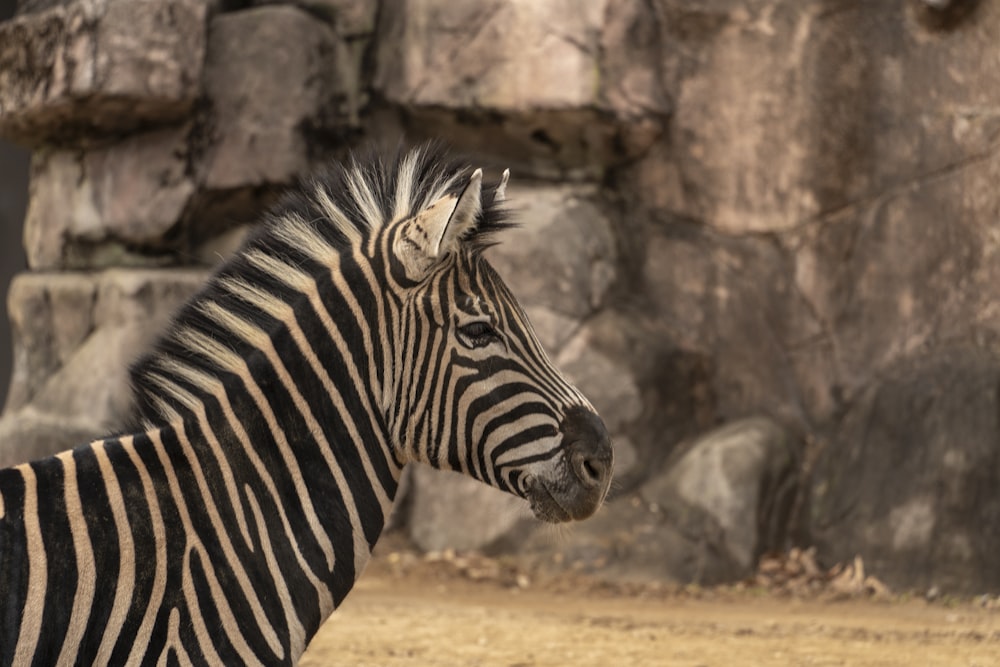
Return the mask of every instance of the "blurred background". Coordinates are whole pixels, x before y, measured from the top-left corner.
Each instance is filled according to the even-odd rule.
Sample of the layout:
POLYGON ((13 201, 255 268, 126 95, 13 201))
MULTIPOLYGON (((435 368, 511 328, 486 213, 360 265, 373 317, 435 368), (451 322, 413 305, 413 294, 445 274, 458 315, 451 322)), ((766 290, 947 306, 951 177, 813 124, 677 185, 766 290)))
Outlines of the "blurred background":
POLYGON ((801 547, 825 567, 859 556, 877 579, 899 589, 1000 592, 1000 60, 1000 0, 653 0, 500 0, 490 3, 443 0, 28 0, 0 9, 0 283, 6 285, 12 341, 0 333, 0 382, 8 392, 0 429, 0 464, 39 457, 117 428, 129 411, 126 368, 276 195, 313 167, 359 146, 441 137, 491 170, 512 169, 509 196, 524 223, 490 257, 522 301, 554 359, 596 404, 616 440, 616 485, 605 510, 556 540, 531 520, 520 501, 456 476, 420 468, 410 471, 392 528, 421 550, 472 549, 563 564, 611 578, 712 583, 751 577, 762 558, 801 547))
MULTIPOLYGON (((0 293, 6 294, 8 286, 15 273, 24 270, 25 264, 21 241, 21 231, 27 200, 28 167, 30 154, 28 150, 0 139, 0 293)), ((0 328, 0 407, 4 403, 11 374, 12 348, 9 327, 5 324, 7 320, 6 303, 4 299, 0 303, 0 322, 4 323, 0 328)), ((9 19, 14 15, 14 0, 0 0, 0 22, 9 19)))

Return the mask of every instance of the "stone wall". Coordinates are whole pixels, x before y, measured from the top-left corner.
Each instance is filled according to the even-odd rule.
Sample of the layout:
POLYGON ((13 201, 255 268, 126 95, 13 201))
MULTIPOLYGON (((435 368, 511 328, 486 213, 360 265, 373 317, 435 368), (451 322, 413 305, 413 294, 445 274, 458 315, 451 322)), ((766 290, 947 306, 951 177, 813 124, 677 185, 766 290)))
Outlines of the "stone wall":
POLYGON ((0 28, 0 135, 34 149, 25 239, 30 269, 9 293, 17 365, 0 434, 0 462, 42 455, 117 426, 129 408, 123 369, 275 194, 310 167, 365 142, 440 137, 514 173, 509 193, 526 224, 492 256, 523 302, 556 361, 578 382, 606 418, 616 443, 615 494, 601 515, 558 538, 537 529, 517 500, 456 477, 415 468, 395 521, 421 548, 478 548, 551 558, 618 577, 713 581, 745 576, 763 551, 815 543, 827 564, 862 554, 875 574, 896 587, 942 586, 964 592, 1000 591, 1000 570, 993 565, 1000 541, 1000 293, 1000 0, 862 2, 834 0, 507 0, 490 4, 444 0, 33 0, 0 28))
MULTIPOLYGON (((28 165, 29 153, 23 149, 0 139, 0 293, 5 295, 10 281, 17 272, 23 271, 25 266, 21 244, 21 223, 26 205, 28 165)), ((9 382, 12 361, 11 357, 12 347, 9 329, 6 325, 7 319, 6 298, 0 298, 0 407, 4 403, 9 382)), ((9 19, 14 13, 14 0, 0 0, 0 21, 9 19)))

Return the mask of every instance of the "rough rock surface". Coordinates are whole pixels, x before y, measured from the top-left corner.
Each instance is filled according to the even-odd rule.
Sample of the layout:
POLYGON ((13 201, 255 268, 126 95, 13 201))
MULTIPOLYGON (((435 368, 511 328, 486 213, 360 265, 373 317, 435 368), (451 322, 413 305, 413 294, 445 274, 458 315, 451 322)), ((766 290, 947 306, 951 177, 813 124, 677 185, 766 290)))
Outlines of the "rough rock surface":
POLYGON ((464 550, 479 550, 486 549, 520 523, 532 515, 524 500, 485 485, 471 478, 448 471, 437 470, 425 465, 412 466, 408 494, 408 534, 418 548, 429 551, 438 551, 448 548, 464 550))
MULTIPOLYGON (((598 0, 510 0, 488 4, 467 0, 141 0, 27 0, 19 17, 0 29, 0 133, 37 147, 26 239, 34 266, 61 270, 156 263, 209 264, 233 248, 249 218, 301 172, 327 155, 342 154, 360 138, 387 145, 435 136, 477 153, 484 169, 511 167, 510 200, 524 224, 490 255, 523 303, 551 355, 605 416, 615 443, 618 473, 612 503, 563 545, 493 502, 484 488, 467 497, 480 544, 496 550, 572 553, 589 566, 706 581, 741 575, 762 547, 818 542, 820 563, 861 556, 873 575, 899 587, 936 585, 957 590, 1000 590, 983 554, 997 551, 990 530, 1000 487, 995 461, 991 376, 1000 361, 1000 235, 1000 1, 868 3, 821 0, 598 0), (728 438, 690 452, 685 443, 749 415, 770 415, 805 446, 788 477, 766 428, 726 457, 728 438), (780 485, 735 483, 726 464, 739 461, 749 479, 781 479, 780 485), (737 509, 718 488, 751 498, 737 509), (799 493, 786 517, 785 481, 799 493), (160 11, 135 12, 178 7, 175 25, 160 11)), ((59 424, 45 420, 59 399, 65 431, 85 432, 91 412, 43 379, 81 355, 80 368, 97 369, 96 354, 75 332, 92 318, 95 275, 78 279, 78 295, 50 274, 36 277, 77 296, 29 299, 16 287, 13 302, 59 309, 58 324, 40 324, 16 344, 20 368, 49 369, 15 376, 10 414, 57 441, 59 424), (61 331, 62 348, 46 344, 46 325, 61 331)), ((452 496, 464 498, 461 482, 438 478, 405 492, 399 526, 434 516, 423 535, 447 535, 452 496)), ((116 349, 100 366, 109 378, 127 363, 116 349)), ((90 388, 98 403, 123 404, 90 388)), ((124 301, 145 304, 141 289, 124 301)))
POLYGON ((861 394, 824 450, 818 464, 812 492, 813 524, 823 552, 833 559, 851 559, 863 544, 863 557, 870 570, 879 572, 889 586, 931 588, 974 594, 1000 587, 995 555, 1000 549, 1000 497, 996 492, 996 472, 1000 466, 1000 357, 993 350, 959 346, 944 348, 926 356, 903 360, 861 394))
POLYGON ((767 549, 777 547, 784 536, 774 536, 769 527, 784 523, 795 495, 796 446, 785 429, 772 420, 760 417, 735 421, 705 434, 690 444, 664 474, 647 482, 640 490, 641 497, 661 510, 672 525, 696 532, 692 540, 700 543, 709 551, 730 561, 744 574, 751 572, 758 556, 767 549))
POLYGON ((97 274, 65 273, 32 273, 19 276, 12 285, 8 301, 15 348, 14 371, 0 427, 0 467, 53 453, 121 427, 128 418, 131 402, 127 376, 128 365, 157 337, 170 315, 201 285, 207 274, 204 270, 168 271, 115 269, 97 274))
POLYGON ((670 104, 661 79, 656 76, 657 49, 643 50, 651 39, 648 16, 633 3, 601 0, 582 4, 568 0, 517 1, 491 4, 449 2, 445 0, 389 0, 383 4, 376 36, 375 88, 385 100, 400 108, 407 119, 407 129, 417 136, 431 136, 446 126, 457 143, 502 157, 521 173, 594 178, 607 163, 642 152, 657 137, 670 104))
POLYGON ((25 222, 25 245, 30 268, 40 270, 67 267, 118 265, 139 261, 132 249, 161 245, 163 239, 178 223, 196 187, 187 169, 187 139, 190 128, 182 127, 133 135, 118 143, 86 152, 59 150, 36 152, 33 161, 29 206, 25 222))
POLYGON ((206 42, 205 26, 207 6, 203 0, 78 0, 35 13, 27 13, 0 24, 0 135, 21 143, 36 145, 56 141, 74 141, 88 135, 127 131, 147 124, 180 121, 190 112, 199 93, 206 42))
POLYGON ((216 16, 212 21, 204 82, 212 107, 212 117, 202 139, 208 144, 198 170, 204 187, 213 191, 271 184, 289 184, 308 167, 313 142, 338 129, 344 120, 356 114, 345 72, 347 66, 343 43, 333 29, 297 8, 285 6, 268 6, 216 16))

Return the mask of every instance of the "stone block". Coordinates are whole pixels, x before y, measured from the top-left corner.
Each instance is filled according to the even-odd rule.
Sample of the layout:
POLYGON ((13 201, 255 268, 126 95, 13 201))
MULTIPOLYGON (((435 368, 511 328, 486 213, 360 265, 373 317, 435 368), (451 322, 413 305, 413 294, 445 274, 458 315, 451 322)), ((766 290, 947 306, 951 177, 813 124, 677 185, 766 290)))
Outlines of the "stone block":
POLYGON ((188 115, 200 93, 205 50, 207 4, 202 0, 80 0, 38 12, 23 14, 0 24, 0 136, 31 145, 76 141, 97 134, 123 133, 142 126, 179 121, 188 115))
POLYGON ((29 202, 25 223, 25 244, 29 265, 34 269, 73 268, 144 262, 134 251, 164 245, 164 239, 178 223, 196 188, 188 169, 187 140, 189 128, 181 127, 133 135, 118 143, 84 152, 64 150, 44 150, 34 153, 29 202))
POLYGON ((969 595, 1000 591, 1000 572, 993 565, 1000 546, 1000 390, 1000 358, 995 347, 982 349, 967 345, 946 345, 938 350, 901 359, 867 387, 844 416, 822 450, 813 474, 811 493, 813 535, 821 555, 835 563, 861 555, 868 570, 895 590, 927 590, 932 587, 969 595))
POLYGON ((80 442, 81 437, 96 437, 121 427, 130 414, 131 397, 126 370, 163 329, 172 313, 203 284, 208 272, 197 270, 117 270, 97 274, 77 273, 27 273, 15 278, 8 299, 10 318, 14 336, 14 369, 4 414, 0 421, 0 467, 54 453, 80 442))
POLYGON ((339 35, 351 39, 364 37, 370 35, 374 31, 377 11, 379 4, 376 0, 251 0, 251 5, 260 6, 278 4, 291 4, 327 21, 334 26, 339 35))
POLYGON ((659 69, 659 53, 648 27, 654 23, 647 7, 618 1, 520 0, 489 5, 474 1, 424 0, 392 0, 384 4, 376 34, 376 65, 373 85, 383 98, 403 111, 407 132, 418 137, 431 136, 449 127, 448 135, 461 146, 516 160, 512 166, 540 175, 597 178, 608 163, 641 154, 658 135, 670 106, 659 69), (643 40, 630 39, 641 32, 643 40))
POLYGON ((767 549, 783 548, 783 543, 772 541, 776 524, 780 534, 789 513, 795 490, 795 444, 784 428, 770 419, 759 417, 740 420, 720 427, 694 440, 663 474, 648 481, 639 492, 647 502, 655 504, 670 521, 688 531, 704 530, 704 538, 695 538, 707 551, 732 563, 744 577, 751 574, 757 557, 767 549))
POLYGON ((571 109, 594 105, 599 84, 597 38, 602 28, 606 0, 582 3, 571 0, 516 1, 486 5, 475 1, 453 2, 446 0, 394 0, 385 3, 378 39, 378 63, 375 84, 389 100, 415 106, 446 106, 450 108, 486 108, 501 111, 519 111, 525 109, 571 109))
POLYGON ((604 306, 610 288, 617 276, 617 248, 611 221, 599 205, 596 188, 585 186, 543 186, 512 182, 508 189, 507 196, 519 227, 505 232, 501 243, 489 251, 489 260, 522 303, 535 307, 543 307, 558 315, 580 320, 604 306))
POLYGON ((264 185, 288 184, 307 169, 321 139, 347 132, 356 120, 356 86, 343 41, 330 26, 293 6, 267 6, 219 15, 212 20, 205 75, 205 90, 211 105, 210 121, 204 131, 204 153, 198 168, 198 179, 206 190, 218 191, 264 185))
POLYGON ((523 520, 533 521, 528 505, 524 500, 493 488, 469 477, 448 471, 437 470, 425 465, 414 465, 410 474, 409 489, 409 536, 418 547, 426 551, 436 551, 448 548, 460 550, 481 550, 501 539, 523 520))

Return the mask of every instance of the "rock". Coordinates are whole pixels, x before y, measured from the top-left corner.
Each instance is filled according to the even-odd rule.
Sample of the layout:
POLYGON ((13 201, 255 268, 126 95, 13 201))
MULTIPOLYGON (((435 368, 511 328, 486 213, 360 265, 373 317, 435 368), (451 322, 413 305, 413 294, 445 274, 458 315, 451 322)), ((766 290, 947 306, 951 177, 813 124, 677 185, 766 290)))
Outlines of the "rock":
POLYGON ((33 160, 29 203, 25 224, 25 243, 29 265, 34 269, 75 268, 144 261, 134 251, 144 248, 168 246, 165 238, 178 223, 195 190, 195 185, 188 172, 187 139, 189 128, 182 127, 132 135, 119 143, 85 152, 63 150, 37 151, 33 160))
MULTIPOLYGON (((376 34, 377 51, 374 87, 386 100, 404 110, 408 130, 420 137, 440 134, 439 128, 449 127, 448 135, 459 145, 503 157, 520 173, 596 178, 606 163, 641 153, 662 132, 662 119, 670 107, 659 79, 653 75, 655 56, 635 57, 629 27, 649 24, 648 10, 622 2, 595 1, 582 4, 567 0, 547 0, 486 5, 476 2, 450 2, 446 0, 394 0, 383 5, 376 34), (611 50, 624 54, 605 61, 605 54, 611 50)), ((642 49, 649 35, 644 34, 637 47, 642 49)))
POLYGON ((757 557, 766 549, 779 547, 785 535, 774 528, 786 520, 795 489, 792 465, 795 455, 790 437, 782 427, 767 418, 752 418, 724 426, 690 443, 669 469, 656 474, 635 492, 622 494, 611 500, 593 517, 560 533, 555 541, 550 531, 535 530, 519 535, 518 552, 544 563, 559 562, 562 569, 569 568, 620 581, 668 581, 682 583, 713 584, 740 580, 752 575, 757 557))
POLYGON ((414 544, 424 551, 437 551, 445 549, 468 550, 482 550, 503 537, 523 519, 530 517, 530 511, 524 500, 493 488, 471 478, 448 471, 437 470, 425 465, 414 465, 410 474, 409 508, 409 534, 414 544))
POLYGON ((606 0, 581 4, 568 0, 545 0, 538 2, 513 2, 489 6, 474 2, 448 2, 444 0, 391 0, 383 4, 383 24, 379 26, 379 51, 375 84, 389 100, 416 106, 446 105, 451 108, 481 107, 501 111, 519 111, 525 109, 571 109, 594 104, 597 85, 597 40, 603 21, 606 0), (559 24, 558 32, 550 28, 559 24))
POLYGON ((703 3, 682 2, 664 28, 676 44, 675 49, 696 48, 699 55, 679 84, 671 132, 675 147, 671 157, 685 183, 698 182, 696 191, 687 190, 686 213, 729 233, 773 231, 790 227, 820 210, 821 203, 809 183, 814 157, 810 143, 814 135, 799 129, 811 126, 813 88, 803 72, 810 71, 809 39, 815 40, 814 25, 821 3, 808 2, 798 11, 774 11, 787 2, 760 3, 724 13, 703 3))
POLYGON ((511 182, 507 195, 520 227, 505 232, 502 242, 489 252, 489 260, 523 303, 535 307, 543 307, 555 314, 580 320, 605 305, 609 289, 616 278, 617 249, 610 220, 597 203, 597 190, 589 186, 539 186, 511 182), (545 266, 547 270, 539 271, 539 266, 545 266))
POLYGON ((961 340, 975 344, 1000 337, 1000 316, 993 290, 1000 279, 1000 240, 995 231, 996 212, 1000 199, 987 185, 1000 177, 1000 155, 992 155, 961 169, 949 171, 918 185, 890 193, 830 219, 826 224, 803 229, 787 241, 795 250, 793 291, 804 298, 823 333, 794 354, 811 386, 827 393, 833 403, 835 391, 845 403, 900 361, 947 341, 961 340), (809 371, 809 364, 817 364, 822 375, 809 371))
POLYGON ((210 192, 263 185, 290 184, 306 170, 321 138, 328 142, 347 131, 356 120, 356 87, 342 41, 331 27, 292 6, 268 6, 216 16, 212 19, 204 85, 213 110, 207 127, 203 129, 204 156, 198 167, 199 183, 210 192))
POLYGON ((355 38, 368 36, 374 31, 377 11, 380 3, 369 0, 251 0, 251 5, 258 6, 281 4, 291 4, 332 24, 340 35, 347 38, 355 38))
POLYGON ((641 254, 643 258, 641 284, 648 304, 642 314, 653 321, 650 329, 680 349, 705 357, 711 377, 707 379, 717 418, 730 421, 752 413, 769 413, 790 424, 816 423, 838 409, 831 376, 838 357, 830 352, 830 333, 803 295, 793 287, 790 253, 765 238, 721 236, 702 226, 668 218, 647 232, 641 254))
POLYGON ((1000 494, 997 490, 1000 467, 1000 414, 1000 358, 994 350, 954 345, 899 361, 861 394, 832 435, 817 464, 811 485, 813 532, 824 558, 844 561, 861 554, 870 572, 894 589, 927 589, 933 586, 960 594, 1000 590, 1000 573, 991 565, 1000 546, 1000 494))
POLYGON ((61 273, 26 273, 14 280, 9 297, 10 315, 14 336, 14 370, 0 430, 5 435, 0 441, 0 467, 54 453, 80 442, 81 435, 96 437, 121 427, 130 414, 131 400, 126 368, 159 335, 171 314, 202 284, 208 273, 200 270, 118 270, 95 274, 61 273))
POLYGON ((180 121, 190 112, 199 94, 205 50, 206 3, 202 0, 81 0, 35 13, 26 13, 0 24, 0 135, 30 145, 77 141, 81 136, 127 132, 139 127, 180 121))
POLYGON ((706 554, 730 564, 741 577, 751 574, 757 558, 765 550, 782 546, 780 529, 790 510, 795 490, 795 445, 785 429, 770 419, 758 417, 730 423, 704 435, 691 443, 670 468, 663 474, 648 481, 639 492, 643 500, 660 508, 668 522, 686 532, 692 541, 702 546, 706 554))
POLYGON ((557 366, 566 374, 567 378, 585 394, 600 414, 604 416, 605 423, 612 435, 618 433, 639 416, 642 406, 642 397, 634 377, 618 363, 604 354, 592 344, 590 328, 585 326, 563 349, 556 359, 557 366))

